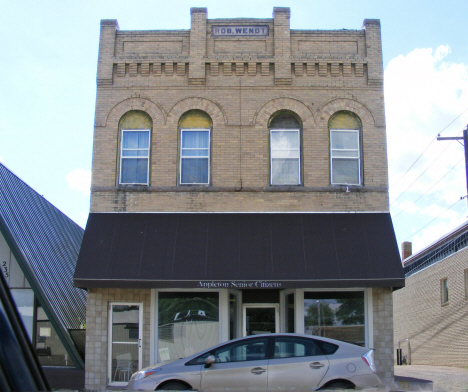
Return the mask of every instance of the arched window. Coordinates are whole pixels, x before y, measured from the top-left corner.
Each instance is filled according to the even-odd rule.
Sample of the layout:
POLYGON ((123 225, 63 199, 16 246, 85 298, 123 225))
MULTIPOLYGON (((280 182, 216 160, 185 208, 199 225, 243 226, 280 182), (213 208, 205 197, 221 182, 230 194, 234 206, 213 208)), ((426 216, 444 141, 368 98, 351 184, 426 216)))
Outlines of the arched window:
POLYGON ((301 185, 301 167, 300 160, 301 143, 300 141, 301 137, 300 133, 301 127, 300 119, 291 111, 284 110, 276 113, 272 116, 269 122, 270 138, 270 181, 271 185, 301 185))
POLYGON ((352 185, 361 185, 362 181, 361 170, 361 159, 360 136, 362 127, 360 119, 354 113, 347 111, 341 111, 334 114, 329 120, 330 140, 331 184, 352 185))
POLYGON ((180 169, 179 184, 210 184, 210 141, 211 137, 212 121, 208 114, 199 110, 190 110, 182 115, 179 121, 180 137, 180 169))
POLYGON ((126 185, 130 184, 143 185, 149 184, 149 165, 150 137, 152 125, 152 120, 146 113, 139 111, 129 111, 121 119, 119 123, 119 128, 121 136, 120 147, 120 167, 119 184, 126 185))

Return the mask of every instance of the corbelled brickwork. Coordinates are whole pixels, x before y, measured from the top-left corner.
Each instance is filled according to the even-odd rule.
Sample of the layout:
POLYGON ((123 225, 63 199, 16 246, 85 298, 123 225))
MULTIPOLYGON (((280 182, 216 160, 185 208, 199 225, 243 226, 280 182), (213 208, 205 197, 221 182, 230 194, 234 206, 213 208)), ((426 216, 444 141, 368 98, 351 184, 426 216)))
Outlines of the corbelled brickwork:
POLYGON ((395 347, 401 346, 403 356, 411 360, 411 364, 420 365, 454 366, 465 367, 468 363, 468 300, 466 290, 465 274, 468 269, 468 248, 464 249, 406 278, 406 287, 393 293, 395 326, 394 333, 395 347), (448 302, 444 305, 441 301, 441 279, 448 279, 448 302))

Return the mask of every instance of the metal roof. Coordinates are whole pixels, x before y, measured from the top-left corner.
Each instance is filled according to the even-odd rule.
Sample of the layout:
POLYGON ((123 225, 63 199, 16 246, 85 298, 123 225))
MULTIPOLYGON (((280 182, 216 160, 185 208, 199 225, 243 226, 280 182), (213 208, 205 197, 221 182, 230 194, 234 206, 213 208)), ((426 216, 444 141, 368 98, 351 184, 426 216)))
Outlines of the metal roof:
POLYGON ((405 278, 406 278, 438 262, 467 247, 468 247, 468 222, 465 223, 428 246, 418 253, 411 256, 404 260, 404 268, 405 278))
POLYGON ((0 228, 15 255, 20 266, 43 307, 51 310, 52 315, 61 327, 67 330, 80 328, 85 323, 86 309, 86 292, 73 286, 73 276, 83 236, 83 229, 65 215, 0 163, 0 228))

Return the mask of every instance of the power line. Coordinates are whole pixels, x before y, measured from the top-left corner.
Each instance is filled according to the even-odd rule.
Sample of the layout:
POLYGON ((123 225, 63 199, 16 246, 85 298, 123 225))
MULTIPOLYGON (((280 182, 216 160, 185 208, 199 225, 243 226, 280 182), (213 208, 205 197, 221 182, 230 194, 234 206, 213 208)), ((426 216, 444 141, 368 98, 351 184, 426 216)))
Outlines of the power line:
POLYGON ((444 210, 437 216, 430 221, 424 226, 410 236, 405 239, 404 241, 406 241, 413 237, 418 233, 425 228, 435 220, 437 219, 443 214, 452 208, 455 204, 459 203, 462 199, 466 197, 465 195, 464 197, 462 197, 458 200, 456 201, 450 206, 444 210))
POLYGON ((465 113, 468 111, 468 107, 447 125, 433 138, 424 150, 413 163, 395 184, 395 186, 399 184, 401 181, 411 169, 428 149, 431 145, 444 130, 445 130, 457 120, 465 113))
POLYGON ((400 178, 396 183, 395 186, 399 184, 406 175, 411 169, 418 161, 428 149, 437 138, 437 134, 430 142, 424 150, 413 163, 407 170, 400 178))
MULTIPOLYGON (((412 202, 415 203, 419 200, 425 195, 449 174, 463 159, 461 159, 449 170, 435 183, 428 189, 416 199, 412 202)), ((395 219, 405 211, 406 211, 407 208, 404 208, 396 215, 391 218, 394 219, 395 219)))
POLYGON ((426 168, 413 182, 409 184, 409 186, 404 189, 390 204, 390 206, 398 200, 408 189, 412 187, 417 180, 424 175, 427 170, 438 160, 441 156, 451 145, 452 144, 448 144, 446 148, 439 153, 439 154, 426 168))

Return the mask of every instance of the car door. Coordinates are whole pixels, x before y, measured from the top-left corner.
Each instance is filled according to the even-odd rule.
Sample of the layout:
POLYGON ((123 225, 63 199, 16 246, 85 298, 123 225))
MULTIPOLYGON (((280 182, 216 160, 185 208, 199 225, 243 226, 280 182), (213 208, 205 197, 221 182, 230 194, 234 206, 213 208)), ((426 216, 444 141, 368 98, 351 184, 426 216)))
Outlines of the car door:
POLYGON ((208 367, 202 369, 201 380, 201 388, 204 392, 213 391, 231 390, 240 391, 267 391, 267 368, 268 360, 266 356, 268 341, 268 337, 259 337, 257 338, 249 338, 234 342, 213 350, 211 353, 215 358, 215 363, 208 367))
POLYGON ((291 391, 311 391, 315 389, 328 371, 329 366, 329 362, 326 356, 321 354, 319 349, 312 339, 290 336, 280 336, 275 337, 273 357, 269 360, 268 367, 268 391, 286 390, 291 391))

